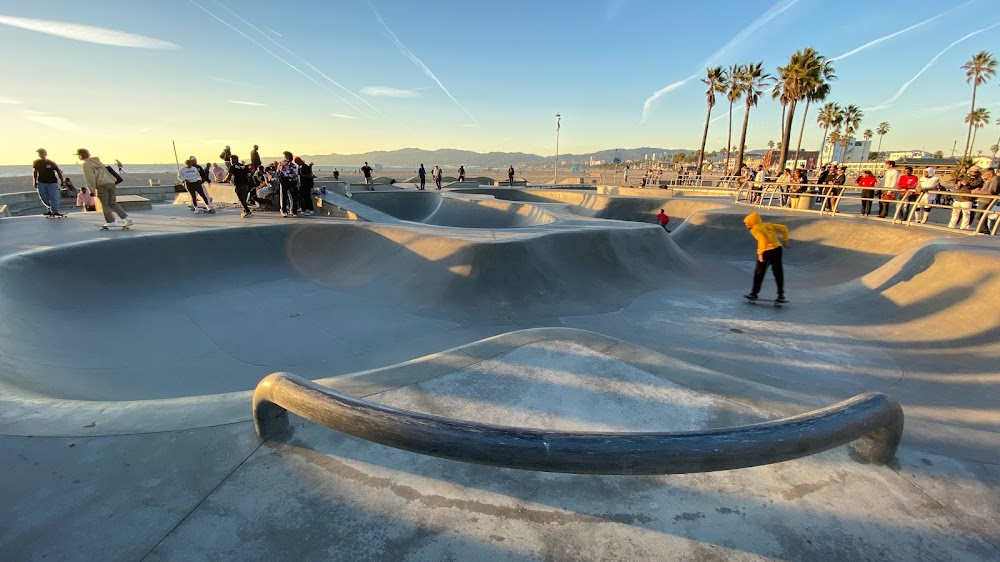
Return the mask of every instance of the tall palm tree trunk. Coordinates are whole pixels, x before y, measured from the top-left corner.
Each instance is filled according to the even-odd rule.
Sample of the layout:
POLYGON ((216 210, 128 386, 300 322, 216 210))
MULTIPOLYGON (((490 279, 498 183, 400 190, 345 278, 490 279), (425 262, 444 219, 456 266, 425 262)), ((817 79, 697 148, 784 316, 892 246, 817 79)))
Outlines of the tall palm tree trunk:
POLYGON ((969 152, 967 156, 968 157, 972 157, 972 153, 974 149, 974 145, 976 138, 978 130, 978 127, 974 127, 973 130, 971 139, 971 143, 968 148, 969 152))
POLYGON ((747 133, 749 113, 751 108, 751 105, 748 99, 745 108, 745 113, 737 156, 737 161, 734 170, 742 169, 744 155, 746 134, 747 133))
MULTIPOLYGON (((970 151, 971 147, 970 140, 972 139, 973 125, 973 121, 970 116, 969 123, 969 127, 967 137, 967 141, 964 154, 964 158, 968 158, 970 155, 970 151)), ((970 115, 975 112, 975 105, 976 93, 977 87, 976 80, 974 77, 973 82, 973 91, 972 102, 970 111, 970 115)))
POLYGON ((816 163, 823 164, 818 160, 822 160, 825 147, 825 143, 827 136, 829 127, 823 127, 824 131, 818 155, 816 163))
POLYGON ((877 152, 876 152, 879 158, 881 159, 881 144, 883 135, 879 133, 879 140, 877 152))
POLYGON ((778 163, 778 169, 784 169, 788 154, 788 147, 790 139, 790 133, 793 122, 796 102, 795 100, 791 100, 788 105, 787 118, 783 131, 781 150, 778 163))
POLYGON ((729 168, 731 148, 732 142, 731 143, 732 131, 732 123, 733 101, 730 101, 730 105, 728 123, 728 132, 726 150, 726 163, 725 168, 723 172, 728 173, 729 168))
POLYGON ((800 128, 800 133, 798 139, 795 155, 795 159, 796 165, 799 159, 801 144, 804 132, 804 128, 806 123, 808 113, 809 105, 811 100, 807 98, 802 118, 802 122, 800 128))
POLYGON ((703 137, 701 142, 701 146, 699 151, 696 171, 696 175, 701 176, 702 174, 704 155, 712 109, 711 105, 709 104, 703 132, 703 137))

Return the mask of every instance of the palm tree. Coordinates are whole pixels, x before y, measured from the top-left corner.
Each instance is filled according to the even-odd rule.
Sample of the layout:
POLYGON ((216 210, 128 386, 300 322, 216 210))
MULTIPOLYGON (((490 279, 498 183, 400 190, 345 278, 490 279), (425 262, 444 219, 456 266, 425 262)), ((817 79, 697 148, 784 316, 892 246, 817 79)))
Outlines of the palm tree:
POLYGON ((1000 152, 1000 144, 994 144, 990 146, 990 150, 992 154, 992 158, 995 159, 998 152, 1000 152))
POLYGON ((774 149, 775 144, 773 140, 769 140, 767 144, 768 148, 772 150, 774 149))
MULTIPOLYGON (((873 136, 873 132, 872 129, 866 129, 863 133, 863 137, 867 143, 868 141, 870 147, 870 141, 873 136)), ((872 161, 871 152, 869 147, 869 156, 868 161, 872 161)))
POLYGON ((763 62, 743 64, 738 79, 741 83, 745 102, 745 113, 737 156, 736 169, 742 168, 750 109, 757 104, 761 95, 770 82, 771 77, 763 71, 763 62))
POLYGON ((965 121, 967 123, 975 130, 971 138, 971 143, 968 148, 969 154, 970 156, 974 146, 976 133, 980 127, 982 128, 989 124, 990 116, 988 111, 985 107, 981 107, 966 116, 965 121))
POLYGON ((844 128, 844 133, 842 139, 842 143, 844 148, 843 155, 844 161, 848 161, 847 147, 852 140, 855 132, 858 128, 863 117, 863 113, 858 106, 852 104, 842 109, 840 120, 841 124, 844 128))
MULTIPOLYGON (((978 86, 986 82, 996 74, 997 61, 991 54, 985 51, 980 51, 969 61, 960 68, 966 70, 967 83, 973 84, 973 92, 969 115, 971 116, 976 110, 975 105, 976 93, 978 86)), ((970 154, 972 133, 973 129, 973 122, 967 118, 969 125, 967 137, 967 142, 963 156, 967 158, 970 154)))
POLYGON ((814 101, 822 101, 826 99, 831 89, 829 81, 836 79, 834 69, 829 61, 822 61, 821 68, 812 85, 812 89, 806 93, 806 103, 803 114, 798 141, 796 146, 795 161, 798 162, 799 158, 802 140, 810 103, 814 101))
POLYGON ((832 68, 826 58, 810 47, 792 54, 787 65, 783 67, 778 67, 778 79, 781 84, 781 93, 779 98, 786 103, 787 114, 783 126, 780 157, 777 163, 779 169, 784 167, 788 155, 790 136, 797 104, 801 100, 807 100, 811 93, 815 92, 824 81, 827 71, 832 75, 832 68))
POLYGON ((942 150, 938 150, 934 152, 933 157, 936 158, 942 158, 944 157, 944 153, 942 150))
POLYGON ((877 153, 881 158, 881 144, 883 136, 889 132, 890 128, 890 124, 886 121, 882 121, 878 126, 875 132, 879 137, 879 141, 877 153))
POLYGON ((707 137, 712 110, 716 102, 716 93, 723 93, 727 92, 728 80, 727 72, 720 66, 712 68, 708 68, 706 78, 700 80, 709 87, 706 93, 707 110, 706 119, 703 132, 703 137, 698 155, 696 174, 700 176, 702 173, 707 137))
POLYGON ((839 127, 839 122, 841 109, 839 105, 833 102, 827 102, 821 110, 817 118, 817 122, 824 132, 823 139, 820 146, 819 156, 822 157, 828 132, 831 127, 839 127))
POLYGON ((741 71, 741 65, 733 64, 728 70, 729 77, 728 88, 726 92, 726 96, 730 104, 728 118, 728 130, 726 154, 726 161, 725 170, 728 171, 730 159, 730 150, 728 147, 732 145, 732 123, 734 103, 742 97, 742 85, 741 81, 737 79, 741 71))
MULTIPOLYGON (((999 117, 995 123, 996 125, 1000 126, 1000 119, 999 117)), ((997 144, 998 145, 1000 145, 1000 137, 998 137, 997 144)), ((998 151, 994 151, 994 159, 996 156, 996 152, 998 151)))

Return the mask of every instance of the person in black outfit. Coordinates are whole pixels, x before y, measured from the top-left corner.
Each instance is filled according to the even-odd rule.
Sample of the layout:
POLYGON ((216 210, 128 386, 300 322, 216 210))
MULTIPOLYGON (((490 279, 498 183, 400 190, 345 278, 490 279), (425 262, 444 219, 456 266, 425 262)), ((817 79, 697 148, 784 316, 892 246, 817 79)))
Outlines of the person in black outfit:
POLYGON ((514 186, 514 179, 515 171, 512 165, 510 165, 508 169, 509 186, 512 187, 514 186))
POLYGON ((313 163, 306 164, 302 159, 297 157, 295 160, 299 167, 300 184, 299 187, 299 207, 304 214, 313 214, 313 196, 312 192, 314 185, 313 163))
POLYGON ((253 148, 250 153, 251 166, 252 166, 254 170, 261 168, 262 162, 258 152, 259 148, 258 145, 253 145, 253 148))
POLYGON ((464 165, 460 165, 459 169, 458 170, 458 181, 460 182, 464 182, 465 180, 465 172, 464 165))
POLYGON ((244 164, 239 162, 239 158, 235 155, 231 155, 229 165, 230 172, 236 195, 243 209, 242 217, 246 218, 252 216, 251 211, 247 203, 250 192, 251 180, 252 172, 249 167, 244 164))
POLYGON ((425 190, 426 176, 426 171, 423 164, 421 163, 418 170, 419 184, 420 184, 418 190, 425 190))

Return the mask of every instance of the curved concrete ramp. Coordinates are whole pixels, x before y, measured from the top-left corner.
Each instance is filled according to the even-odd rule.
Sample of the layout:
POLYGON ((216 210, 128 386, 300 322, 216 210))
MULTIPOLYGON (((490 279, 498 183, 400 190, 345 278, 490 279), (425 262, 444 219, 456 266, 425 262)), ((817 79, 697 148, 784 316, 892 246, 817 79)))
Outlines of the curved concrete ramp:
POLYGON ((402 220, 440 226, 468 228, 514 228, 544 225, 553 223, 556 219, 547 213, 529 205, 498 201, 461 199, 444 196, 438 192, 374 192, 354 191, 353 200, 402 220))

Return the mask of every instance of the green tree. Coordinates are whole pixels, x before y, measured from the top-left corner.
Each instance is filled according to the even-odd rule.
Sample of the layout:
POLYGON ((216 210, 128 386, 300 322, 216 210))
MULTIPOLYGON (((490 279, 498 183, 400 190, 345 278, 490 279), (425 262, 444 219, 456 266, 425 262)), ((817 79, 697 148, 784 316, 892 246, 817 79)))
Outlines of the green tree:
POLYGON ((782 130, 781 150, 777 164, 779 169, 785 167, 788 155, 791 130, 794 120, 797 105, 800 101, 808 99, 809 95, 817 90, 824 81, 825 72, 832 71, 826 58, 810 47, 792 54, 787 65, 783 67, 778 67, 778 81, 781 85, 781 92, 779 97, 785 104, 787 110, 782 130))
POLYGON ((829 129, 839 127, 839 122, 841 109, 839 105, 833 102, 827 102, 821 110, 817 118, 817 122, 824 132, 822 141, 820 147, 819 157, 822 158, 829 129))
POLYGON ((976 133, 979 129, 984 127, 989 124, 990 119, 990 115, 987 109, 982 107, 976 109, 966 116, 965 121, 974 131, 971 139, 971 143, 967 149, 969 153, 968 156, 972 156, 971 155, 975 141, 976 133))
POLYGON ((844 129, 842 140, 843 148, 843 161, 849 161, 848 150, 848 146, 851 142, 858 128, 863 117, 863 113, 858 106, 852 104, 843 108, 841 112, 840 121, 841 125, 844 129))
POLYGON ((742 98, 743 90, 742 82, 738 79, 741 69, 741 65, 733 64, 728 70, 729 79, 726 94, 727 99, 729 103, 728 126, 727 145, 725 149, 726 155, 726 162, 724 172, 729 170, 732 141, 732 124, 734 103, 742 98))
POLYGON ((775 146, 775 144, 773 140, 769 140, 771 141, 768 141, 767 145, 769 149, 773 150, 775 146))
MULTIPOLYGON (((866 129, 863 133, 863 137, 866 142, 870 142, 871 138, 873 137, 873 133, 872 129, 866 129)), ((869 151, 868 161, 870 162, 873 161, 873 155, 871 151, 869 151)))
POLYGON ((758 104, 760 97, 764 90, 770 83, 771 77, 763 69, 763 62, 749 63, 742 66, 739 76, 745 101, 745 111, 735 169, 742 168, 745 147, 745 143, 750 110, 758 104))
POLYGON ((803 114, 795 155, 795 161, 798 162, 800 156, 801 144, 808 113, 810 103, 814 101, 818 102, 826 99, 831 89, 830 81, 837 79, 831 63, 828 61, 821 62, 821 68, 811 90, 806 93, 806 103, 803 114))
POLYGON ((998 152, 1000 152, 1000 144, 994 144, 990 146, 990 150, 992 154, 992 158, 995 159, 998 152))
POLYGON ((727 91, 729 78, 726 71, 720 66, 707 69, 706 77, 700 80, 708 86, 706 93, 707 112, 700 149, 698 153, 698 160, 696 166, 696 174, 700 176, 702 172, 706 144, 712 110, 716 102, 716 93, 724 93, 727 91))
POLYGON ((975 104, 977 88, 986 82, 996 74, 997 61, 991 54, 985 51, 981 51, 960 68, 966 70, 967 83, 972 84, 973 88, 970 112, 967 116, 966 122, 969 123, 966 146, 962 156, 967 158, 970 154, 972 144, 971 142, 974 125, 972 120, 968 118, 976 111, 975 104))
POLYGON ((883 136, 889 132, 890 128, 890 123, 883 121, 878 126, 875 132, 879 137, 879 142, 877 152, 881 158, 881 145, 883 136))
POLYGON ((933 157, 936 158, 942 158, 944 157, 944 153, 942 150, 938 150, 933 153, 933 157))

